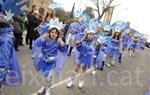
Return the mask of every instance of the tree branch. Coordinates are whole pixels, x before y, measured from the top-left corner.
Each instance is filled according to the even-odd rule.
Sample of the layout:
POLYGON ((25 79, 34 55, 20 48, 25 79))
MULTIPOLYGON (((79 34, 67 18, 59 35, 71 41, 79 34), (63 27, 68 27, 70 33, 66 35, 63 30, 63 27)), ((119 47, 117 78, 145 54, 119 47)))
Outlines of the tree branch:
POLYGON ((99 19, 101 19, 103 17, 104 13, 110 9, 110 7, 106 7, 103 11, 101 15, 100 14, 99 19))
POLYGON ((97 0, 96 6, 97 6, 98 17, 100 17, 100 11, 99 0, 97 0))
POLYGON ((112 9, 112 7, 116 7, 120 5, 121 4, 117 4, 117 5, 110 6, 112 9))
POLYGON ((98 12, 98 9, 92 8, 94 10, 98 12))
POLYGON ((98 15, 98 18, 101 19, 105 13, 106 12, 111 8, 115 7, 120 5, 120 4, 112 6, 110 5, 116 0, 108 0, 110 1, 106 0, 101 0, 101 3, 100 0, 90 0, 93 1, 95 4, 97 9, 92 8, 96 11, 97 11, 98 15), (107 1, 108 1, 108 2, 107 3, 107 1), (101 4, 101 5, 100 6, 100 4, 101 4), (100 8, 101 8, 101 9, 100 10, 100 8), (101 12, 101 10, 102 10, 102 11, 101 12))
POLYGON ((106 5, 110 6, 114 0, 110 0, 108 4, 106 5))

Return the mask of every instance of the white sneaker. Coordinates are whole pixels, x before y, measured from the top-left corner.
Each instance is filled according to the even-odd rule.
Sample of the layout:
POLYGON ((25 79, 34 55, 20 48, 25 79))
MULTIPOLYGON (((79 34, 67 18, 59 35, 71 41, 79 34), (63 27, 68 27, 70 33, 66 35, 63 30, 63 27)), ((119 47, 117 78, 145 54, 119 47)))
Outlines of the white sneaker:
POLYGON ((45 95, 51 95, 50 90, 52 88, 48 87, 46 89, 45 95))
POLYGON ((34 59, 34 56, 32 54, 31 58, 34 59))
POLYGON ((92 73, 92 75, 96 75, 96 70, 93 70, 92 73))
POLYGON ((132 53, 129 53, 129 56, 132 56, 132 53))
POLYGON ((38 95, 39 95, 43 94, 46 90, 46 87, 44 85, 42 88, 38 90, 38 95))
POLYGON ((113 67, 115 64, 115 62, 113 60, 112 63, 113 67))
POLYGON ((72 81, 71 79, 67 84, 68 89, 69 88, 73 87, 74 83, 73 79, 72 81))
POLYGON ((112 66, 108 63, 105 65, 108 67, 112 66))
POLYGON ((134 53, 132 53, 132 56, 134 56, 134 53))
POLYGON ((82 89, 83 85, 84 85, 84 81, 83 80, 81 81, 80 79, 78 87, 80 88, 78 89, 82 89))

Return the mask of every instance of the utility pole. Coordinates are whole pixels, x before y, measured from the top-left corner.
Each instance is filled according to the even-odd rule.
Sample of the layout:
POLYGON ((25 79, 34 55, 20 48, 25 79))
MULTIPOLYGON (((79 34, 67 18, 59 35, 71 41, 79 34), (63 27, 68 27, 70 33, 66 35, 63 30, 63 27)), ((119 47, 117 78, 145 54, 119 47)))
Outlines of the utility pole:
POLYGON ((74 13, 75 5, 75 1, 72 7, 72 10, 70 14, 70 18, 71 20, 74 16, 74 13))

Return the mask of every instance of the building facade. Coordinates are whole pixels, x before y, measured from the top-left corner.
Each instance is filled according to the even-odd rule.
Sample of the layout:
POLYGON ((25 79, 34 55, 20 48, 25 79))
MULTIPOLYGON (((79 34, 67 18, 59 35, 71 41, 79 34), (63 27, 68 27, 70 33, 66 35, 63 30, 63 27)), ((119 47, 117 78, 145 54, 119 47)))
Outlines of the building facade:
POLYGON ((51 0, 22 0, 25 1, 29 2, 29 8, 33 7, 32 6, 32 5, 36 5, 37 7, 38 8, 43 7, 46 11, 48 7, 48 5, 53 1, 51 0))

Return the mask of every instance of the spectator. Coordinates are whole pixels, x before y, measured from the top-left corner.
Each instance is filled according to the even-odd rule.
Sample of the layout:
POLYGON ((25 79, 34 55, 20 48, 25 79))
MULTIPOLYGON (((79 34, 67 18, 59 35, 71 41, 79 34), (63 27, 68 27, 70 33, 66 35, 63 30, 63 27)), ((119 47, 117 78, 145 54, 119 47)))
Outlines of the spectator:
POLYGON ((30 39, 30 44, 29 48, 32 49, 32 44, 33 40, 36 40, 39 36, 39 32, 38 34, 37 30, 35 30, 36 27, 40 25, 41 22, 39 18, 39 12, 38 11, 34 11, 32 15, 33 15, 33 16, 30 23, 30 32, 31 30, 30 39))
POLYGON ((18 46, 19 48, 19 43, 21 42, 22 38, 22 33, 21 24, 25 22, 24 21, 20 15, 16 15, 18 16, 14 16, 13 18, 14 24, 13 22, 14 31, 14 35, 15 39, 14 44, 15 42, 15 47, 16 51, 19 51, 18 46))
POLYGON ((39 14, 40 14, 39 18, 42 22, 44 19, 44 10, 45 12, 44 8, 40 7, 39 10, 39 14))
POLYGON ((34 11, 38 9, 37 8, 35 4, 34 6, 33 4, 32 9, 30 13, 33 14, 34 11))
POLYGON ((27 29, 26 40, 26 44, 29 44, 29 41, 30 37, 29 37, 31 33, 31 26, 30 25, 32 24, 29 24, 33 22, 32 21, 33 15, 32 17, 33 11, 35 11, 37 9, 35 4, 34 6, 33 4, 31 12, 28 12, 27 17, 26 27, 27 29))

